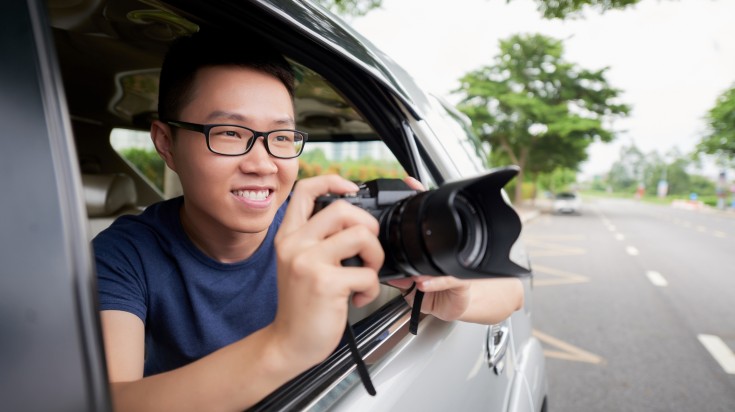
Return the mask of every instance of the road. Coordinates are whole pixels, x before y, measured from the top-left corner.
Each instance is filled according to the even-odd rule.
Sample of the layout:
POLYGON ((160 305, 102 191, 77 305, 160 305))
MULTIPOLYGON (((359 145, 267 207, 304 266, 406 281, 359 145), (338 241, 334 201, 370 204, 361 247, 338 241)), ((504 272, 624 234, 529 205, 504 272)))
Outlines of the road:
POLYGON ((533 310, 535 333, 544 346, 550 383, 549 411, 735 411, 735 253, 735 214, 685 210, 637 202, 633 200, 585 199, 585 208, 581 215, 554 215, 543 213, 525 224, 523 235, 533 262, 534 273, 533 310))

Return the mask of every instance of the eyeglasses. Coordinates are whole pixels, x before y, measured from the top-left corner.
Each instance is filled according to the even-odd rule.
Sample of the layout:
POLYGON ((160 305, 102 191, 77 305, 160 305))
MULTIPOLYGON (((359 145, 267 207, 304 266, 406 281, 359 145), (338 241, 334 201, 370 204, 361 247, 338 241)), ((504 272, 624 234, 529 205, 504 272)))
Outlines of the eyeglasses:
POLYGON ((214 153, 227 156, 240 156, 249 152, 253 147, 258 137, 262 136, 265 147, 269 155, 282 159, 288 159, 298 157, 302 152, 309 134, 295 130, 282 129, 265 132, 259 132, 243 126, 227 124, 199 124, 180 121, 163 121, 168 125, 187 130, 199 132, 205 135, 208 149, 214 153))

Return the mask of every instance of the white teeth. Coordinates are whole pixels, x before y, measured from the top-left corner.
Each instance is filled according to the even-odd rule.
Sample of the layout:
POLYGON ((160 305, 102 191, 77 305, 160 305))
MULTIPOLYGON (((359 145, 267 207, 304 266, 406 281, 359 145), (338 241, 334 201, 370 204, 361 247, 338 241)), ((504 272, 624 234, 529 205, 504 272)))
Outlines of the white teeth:
POLYGON ((252 200, 265 200, 269 194, 269 190, 237 190, 232 192, 237 196, 246 198, 252 200))

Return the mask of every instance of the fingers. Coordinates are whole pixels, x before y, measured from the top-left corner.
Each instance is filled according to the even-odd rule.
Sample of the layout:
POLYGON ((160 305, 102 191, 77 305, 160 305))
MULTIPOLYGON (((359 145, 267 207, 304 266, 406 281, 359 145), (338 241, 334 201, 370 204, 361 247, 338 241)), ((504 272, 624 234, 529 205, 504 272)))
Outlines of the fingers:
MULTIPOLYGON (((357 191, 357 187, 354 183, 334 175, 301 180, 297 185, 293 193, 285 216, 275 240, 279 261, 289 269, 285 272, 298 276, 308 273, 337 287, 338 292, 330 287, 323 288, 346 297, 353 293, 353 303, 361 305, 375 298, 380 291, 376 273, 383 264, 384 253, 377 236, 379 229, 378 221, 366 211, 343 201, 334 202, 315 215, 311 215, 315 200, 318 196, 330 193, 342 194, 357 191), (342 268, 340 261, 358 255, 363 261, 363 267, 342 268)), ((315 278, 310 282, 321 282, 315 278)))
POLYGON ((403 179, 404 181, 411 189, 419 191, 423 191, 426 189, 425 188, 421 182, 413 177, 408 176, 403 179))
POLYGON ((424 292, 436 292, 454 289, 465 289, 470 287, 470 283, 468 280, 464 280, 451 276, 434 276, 422 275, 420 276, 415 276, 412 278, 416 283, 418 289, 424 292))
MULTIPOLYGON (((298 239, 310 238, 321 239, 306 246, 306 253, 312 256, 317 256, 335 266, 341 266, 341 261, 354 256, 359 256, 363 261, 363 267, 368 267, 376 271, 381 267, 384 259, 384 252, 377 237, 378 225, 376 220, 367 214, 368 221, 352 216, 341 220, 344 228, 338 223, 334 223, 337 219, 329 219, 325 222, 317 221, 311 222, 298 232, 298 239)), ((353 208, 353 206, 345 204, 346 207, 353 208)))
POLYGON ((297 182, 290 199, 288 208, 285 215, 279 231, 285 234, 292 232, 302 226, 310 217, 313 211, 315 201, 318 196, 325 195, 329 193, 344 194, 358 191, 358 186, 352 182, 336 175, 326 175, 314 178, 304 179, 297 182))

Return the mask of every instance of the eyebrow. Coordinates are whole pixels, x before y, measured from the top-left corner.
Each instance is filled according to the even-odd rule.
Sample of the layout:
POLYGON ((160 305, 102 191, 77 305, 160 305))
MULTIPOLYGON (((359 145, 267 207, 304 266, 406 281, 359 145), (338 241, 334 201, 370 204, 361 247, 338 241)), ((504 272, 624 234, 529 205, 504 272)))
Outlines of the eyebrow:
MULTIPOLYGON (((224 119, 236 121, 241 122, 245 122, 248 120, 247 117, 242 115, 238 113, 218 110, 211 112, 206 118, 207 123, 216 119, 224 119)), ((294 127, 295 123, 294 119, 287 115, 286 117, 279 119, 274 120, 272 123, 278 126, 287 126, 294 127)))

